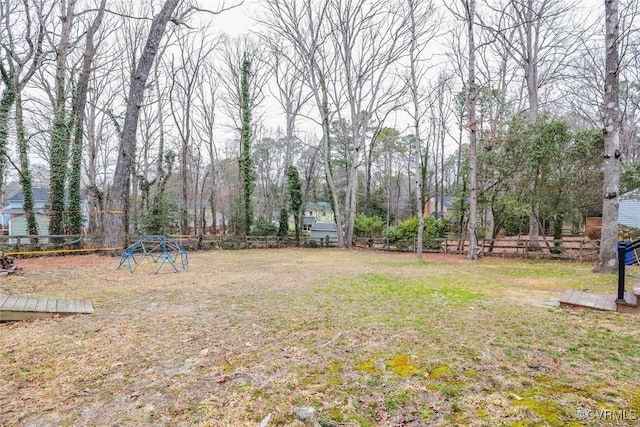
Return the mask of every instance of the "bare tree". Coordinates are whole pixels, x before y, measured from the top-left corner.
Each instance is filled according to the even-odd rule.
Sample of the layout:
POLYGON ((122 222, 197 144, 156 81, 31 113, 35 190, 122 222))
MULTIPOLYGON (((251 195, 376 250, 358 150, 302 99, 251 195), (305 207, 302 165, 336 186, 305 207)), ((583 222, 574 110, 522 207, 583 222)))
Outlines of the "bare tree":
MULTIPOLYGON (((200 33, 193 32, 179 37, 177 42, 178 52, 178 58, 172 56, 169 66, 169 100, 170 112, 181 142, 179 150, 181 182, 181 234, 187 234, 189 230, 189 217, 188 208, 192 202, 197 210, 198 179, 189 182, 191 167, 189 160, 193 153, 194 107, 198 89, 202 84, 202 69, 206 59, 217 46, 211 40, 200 33)), ((199 231, 197 216, 197 212, 193 218, 194 232, 199 231)))
POLYGON ((407 9, 410 41, 409 50, 409 74, 407 81, 412 107, 410 114, 412 119, 413 133, 413 139, 416 155, 416 188, 415 192, 416 202, 416 213, 419 223, 416 247, 416 257, 422 260, 424 221, 424 205, 425 207, 423 184, 423 160, 422 152, 421 123, 425 113, 421 107, 422 100, 423 81, 426 76, 426 70, 424 64, 425 59, 422 55, 435 33, 432 29, 438 27, 433 25, 436 17, 432 2, 421 2, 414 0, 407 0, 407 9))
MULTIPOLYGON (((218 75, 215 70, 211 61, 207 60, 203 62, 202 79, 202 83, 197 89, 196 96, 197 100, 196 107, 199 119, 195 124, 195 130, 201 143, 204 144, 206 152, 208 156, 209 165, 203 179, 201 197, 207 196, 212 216, 212 231, 215 235, 218 224, 217 215, 217 182, 218 170, 216 166, 219 157, 215 143, 216 106, 219 98, 218 89, 219 82, 218 75), (205 188, 208 188, 208 192, 205 192, 205 188)), ((221 232, 225 231, 222 227, 221 232)))
POLYGON ((617 260, 619 189, 619 177, 621 153, 619 149, 620 134, 619 130, 621 117, 619 105, 619 74, 620 66, 618 49, 619 45, 619 23, 618 0, 605 0, 605 44, 606 52, 604 104, 604 128, 605 142, 603 200, 602 231, 598 264, 596 268, 598 272, 613 272, 621 260, 617 260))
POLYGON ((124 124, 122 128, 122 140, 110 195, 108 202, 102 246, 106 248, 115 248, 121 246, 126 240, 126 235, 123 241, 122 232, 124 228, 123 215, 128 204, 129 196, 129 179, 133 152, 135 145, 139 114, 143 99, 145 86, 168 21, 169 21, 180 0, 166 0, 160 12, 155 16, 147 37, 147 41, 131 81, 124 124))
POLYGON ((311 92, 318 112, 319 120, 322 130, 322 142, 325 176, 331 195, 336 224, 338 243, 339 248, 345 246, 342 230, 340 201, 334 178, 330 160, 330 116, 327 79, 327 74, 331 67, 328 57, 323 53, 325 39, 327 35, 327 24, 328 2, 321 2, 317 5, 310 1, 294 0, 296 1, 275 0, 267 3, 268 14, 263 23, 277 31, 293 46, 299 58, 305 81, 311 92))
MULTIPOLYGON (((579 27, 572 19, 575 4, 567 3, 556 0, 508 0, 504 3, 488 4, 489 8, 495 12, 496 22, 491 24, 482 23, 495 34, 503 47, 522 69, 527 97, 528 116, 531 123, 536 121, 541 100, 540 92, 542 88, 555 81, 568 65, 568 60, 578 45, 578 39, 573 29, 579 27)), ((529 246, 534 249, 540 247, 539 236, 538 200, 534 196, 531 201, 531 210, 529 230, 529 246)), ((537 189, 533 188, 533 194, 537 193, 537 189)), ((537 183, 533 182, 531 186, 535 187, 537 183)))
POLYGON ((475 42, 474 23, 476 18, 475 5, 475 0, 463 0, 463 6, 466 13, 466 18, 468 33, 468 78, 469 94, 467 102, 467 111, 469 126, 469 217, 469 221, 468 228, 470 241, 467 259, 474 260, 478 258, 477 215, 477 132, 476 112, 477 90, 475 75, 475 42))
POLYGON ((54 2, 49 4, 42 0, 27 0, 20 2, 6 0, 3 5, 3 32, 0 42, 5 53, 7 65, 0 63, 0 70, 7 89, 13 93, 13 103, 15 107, 15 121, 19 160, 18 170, 24 198, 23 208, 27 216, 27 228, 30 235, 38 235, 38 228, 35 216, 29 153, 29 145, 26 134, 23 106, 23 90, 46 58, 46 54, 43 50, 43 44, 47 30, 46 26, 55 6, 54 2), (22 25, 12 25, 14 17, 22 25), (13 34, 15 29, 22 29, 22 34, 13 34))
POLYGON ((284 166, 279 177, 279 181, 281 200, 281 206, 286 207, 286 172, 293 162, 294 148, 296 141, 296 125, 302 109, 311 98, 311 94, 305 91, 302 69, 298 65, 295 51, 289 46, 287 46, 281 36, 271 33, 262 37, 270 46, 272 65, 272 73, 277 91, 273 94, 285 113, 285 143, 284 166))
MULTIPOLYGON (((331 24, 334 49, 338 58, 335 70, 338 74, 334 85, 333 96, 333 104, 340 105, 344 99, 346 114, 350 122, 350 136, 351 142, 347 148, 348 160, 347 185, 345 207, 345 246, 350 247, 353 239, 358 187, 358 171, 361 164, 371 119, 375 111, 397 103, 403 93, 404 86, 394 82, 394 68, 400 60, 408 55, 409 43, 408 28, 405 17, 395 12, 395 3, 385 0, 372 1, 360 0, 329 2, 331 12, 328 16, 331 24)), ((338 108, 338 119, 343 118, 343 112, 338 108)))

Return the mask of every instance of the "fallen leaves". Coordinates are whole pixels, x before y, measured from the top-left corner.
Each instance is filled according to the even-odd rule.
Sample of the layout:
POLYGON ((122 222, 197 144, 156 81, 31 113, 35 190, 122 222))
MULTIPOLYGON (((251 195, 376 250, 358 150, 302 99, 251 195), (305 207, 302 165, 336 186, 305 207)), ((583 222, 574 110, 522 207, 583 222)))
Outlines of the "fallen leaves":
MULTIPOLYGON (((510 425, 534 416, 532 423, 545 421, 521 407, 513 411, 513 401, 534 401, 538 394, 564 408, 600 401, 619 408, 627 404, 623 389, 640 384, 633 349, 640 347, 640 341, 628 328, 629 319, 597 313, 550 312, 529 307, 528 300, 539 300, 542 292, 564 292, 564 277, 579 282, 591 277, 587 267, 494 259, 460 267, 455 257, 435 257, 423 263, 409 254, 345 251, 282 250, 278 251, 201 252, 190 255, 190 269, 178 274, 153 276, 114 272, 114 261, 97 257, 64 257, 28 261, 24 276, 8 277, 3 284, 15 294, 35 289, 46 295, 99 301, 96 314, 0 325, 0 424, 15 425, 27 419, 34 425, 159 424, 259 425, 270 413, 269 426, 291 424, 295 407, 315 407, 320 421, 336 425, 377 424, 385 426, 458 425, 472 419, 485 426, 496 420, 510 425), (558 275, 529 284, 545 283, 542 290, 524 288, 512 275, 558 275), (54 408, 58 418, 50 419, 41 408, 54 408), (573 387, 557 385, 558 378, 573 387)), ((605 281, 591 285, 595 293, 606 288, 605 281)), ((570 421, 570 412, 552 414, 570 421)))

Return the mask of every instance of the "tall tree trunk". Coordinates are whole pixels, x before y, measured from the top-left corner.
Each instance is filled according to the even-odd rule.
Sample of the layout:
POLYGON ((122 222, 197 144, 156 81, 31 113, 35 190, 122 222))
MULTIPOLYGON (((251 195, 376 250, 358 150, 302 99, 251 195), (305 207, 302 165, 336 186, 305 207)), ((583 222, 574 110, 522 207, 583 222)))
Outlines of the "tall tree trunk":
MULTIPOLYGON (((330 158, 331 157, 330 138, 330 128, 329 115, 328 98, 326 81, 323 73, 316 70, 313 72, 318 72, 318 84, 313 87, 320 87, 320 97, 316 96, 316 100, 318 104, 321 115, 323 132, 324 164, 326 181, 331 193, 334 216, 336 224, 338 247, 344 248, 345 245, 341 220, 341 212, 339 199, 335 184, 330 158)), ((310 78, 315 79, 315 74, 310 78)))
POLYGON ((96 18, 88 30, 86 36, 86 45, 83 57, 81 76, 80 75, 72 112, 73 118, 73 135, 71 159, 71 170, 69 176, 69 232, 72 234, 77 234, 81 232, 83 224, 81 204, 81 178, 83 143, 83 135, 85 116, 85 109, 89 82, 92 70, 92 64, 95 52, 94 37, 102 22, 105 10, 106 0, 101 0, 96 18))
POLYGON ((475 0, 468 0, 466 4, 468 30, 469 56, 468 60, 469 74, 469 96, 468 100, 469 138, 469 221, 468 225, 470 244, 467 259, 474 260, 478 258, 477 223, 477 156, 476 143, 477 135, 476 110, 477 88, 475 77, 475 47, 474 30, 475 8, 475 0))
MULTIPOLYGON (((129 189, 128 185, 135 145, 139 114, 143 101, 145 86, 168 21, 180 0, 166 0, 159 14, 154 17, 147 40, 137 67, 131 81, 120 147, 110 195, 108 203, 108 208, 105 218, 105 225, 102 244, 104 248, 113 248, 120 247, 126 244, 127 238, 124 232, 124 219, 123 214, 129 198, 129 189)), ((116 255, 117 251, 110 251, 105 253, 116 255)))
MULTIPOLYGON (((24 198, 23 201, 23 209, 26 215, 27 221, 27 231, 29 235, 39 235, 37 222, 35 217, 32 184, 32 178, 30 170, 28 143, 26 136, 24 122, 24 116, 22 106, 22 97, 20 92, 17 92, 15 101, 16 127, 16 134, 17 138, 20 163, 20 185, 21 183, 24 198)), ((38 242, 32 239, 31 244, 34 245, 38 242)))
POLYGON ((56 62, 54 107, 49 158, 50 166, 50 213, 49 234, 54 235, 64 234, 65 220, 65 187, 68 169, 68 164, 70 140, 70 132, 66 108, 66 73, 67 67, 66 62, 69 46, 71 29, 73 24, 75 0, 62 0, 60 4, 62 25, 59 43, 56 47, 56 62))
MULTIPOLYGON (((531 125, 536 123, 538 115, 538 75, 537 60, 536 56, 538 52, 537 42, 534 38, 534 26, 536 23, 536 18, 534 15, 534 0, 528 0, 523 24, 526 38, 526 60, 524 73, 526 82, 529 108, 528 117, 531 125)), ((540 243, 539 239, 540 231, 538 189, 534 183, 533 193, 535 198, 531 201, 531 212, 529 220, 529 248, 536 250, 540 248, 540 243)))
POLYGON ((602 229, 598 264, 596 268, 596 272, 614 272, 617 268, 618 217, 619 199, 618 194, 619 188, 620 160, 621 156, 619 151, 620 125, 621 116, 619 105, 619 68, 618 45, 619 41, 618 14, 618 0, 605 0, 605 25, 606 65, 604 103, 604 132, 605 142, 602 229))
POLYGON ((241 174, 241 180, 243 188, 242 201, 243 218, 244 224, 243 230, 245 235, 250 233, 253 217, 252 198, 253 190, 255 186, 255 175, 253 169, 251 155, 251 141, 252 137, 251 126, 251 105, 249 81, 251 70, 251 63, 247 58, 242 63, 241 98, 241 121, 242 125, 241 134, 241 140, 242 148, 239 159, 241 174))
POLYGON ((13 84, 11 76, 9 76, 3 68, 0 71, 2 80, 5 84, 5 88, 0 99, 0 192, 4 187, 4 177, 6 168, 7 160, 8 136, 9 116, 15 101, 15 88, 13 84))
POLYGON ((416 152, 416 171, 415 175, 416 179, 416 187, 415 191, 416 199, 416 213, 419 225, 418 230, 416 248, 416 255, 417 259, 422 259, 423 253, 424 212, 423 186, 422 163, 422 154, 420 128, 420 119, 421 115, 419 101, 419 93, 417 71, 417 43, 416 18, 415 14, 416 8, 416 0, 408 0, 410 16, 410 29, 411 39, 409 51, 410 55, 410 74, 411 82, 410 87, 413 109, 414 144, 416 152))

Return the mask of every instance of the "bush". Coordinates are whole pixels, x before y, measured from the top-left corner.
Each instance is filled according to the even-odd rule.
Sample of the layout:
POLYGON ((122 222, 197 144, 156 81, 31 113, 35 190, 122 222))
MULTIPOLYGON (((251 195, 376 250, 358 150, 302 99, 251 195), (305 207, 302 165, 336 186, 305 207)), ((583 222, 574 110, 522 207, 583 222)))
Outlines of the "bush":
MULTIPOLYGON (((386 237, 388 237, 390 242, 395 244, 398 248, 405 249, 411 246, 417 239, 419 224, 418 219, 414 217, 401 222, 397 227, 391 227, 387 229, 386 237)), ((438 220, 431 216, 424 216, 423 243, 423 247, 439 247, 439 243, 437 239, 445 238, 445 234, 449 227, 449 221, 442 219, 438 220)))
POLYGON ((362 214, 358 214, 355 219, 354 228, 355 235, 358 237, 379 237, 382 235, 385 228, 385 223, 383 219, 377 216, 367 217, 362 214))
POLYGON ((275 236, 278 231, 278 227, 274 224, 268 221, 262 217, 258 217, 254 223, 250 231, 249 235, 252 236, 262 237, 269 236, 275 236))
POLYGON ((586 229, 586 233, 585 233, 590 240, 600 240, 601 238, 601 227, 599 226, 591 226, 586 229))

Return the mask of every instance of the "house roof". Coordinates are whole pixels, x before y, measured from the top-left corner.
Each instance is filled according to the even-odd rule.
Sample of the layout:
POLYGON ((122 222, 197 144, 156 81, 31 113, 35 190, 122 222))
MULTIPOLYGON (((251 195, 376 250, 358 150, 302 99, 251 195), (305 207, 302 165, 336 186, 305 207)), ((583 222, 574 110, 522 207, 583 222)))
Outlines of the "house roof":
POLYGON ((326 211, 331 210, 331 206, 329 203, 325 202, 306 202, 305 206, 305 210, 306 210, 326 211))
POLYGON ((311 231, 336 231, 336 224, 334 223, 316 223, 311 227, 311 231))
MULTIPOLYGON (((32 190, 33 196, 34 201, 49 201, 49 189, 43 188, 33 188, 32 190)), ((10 197, 8 201, 18 202, 24 200, 24 195, 22 189, 10 197)))
POLYGON ((636 189, 628 192, 621 195, 620 196, 620 200, 640 200, 640 187, 636 189))

